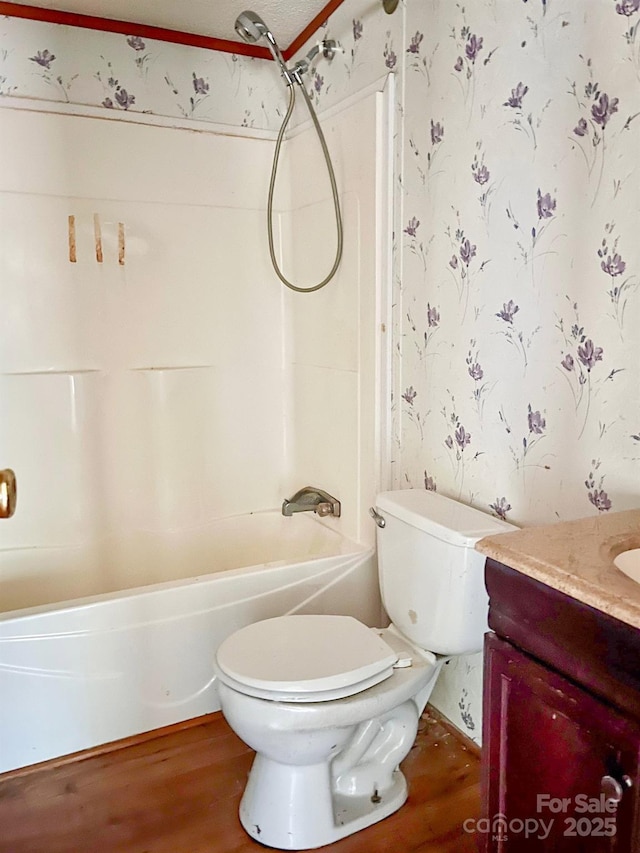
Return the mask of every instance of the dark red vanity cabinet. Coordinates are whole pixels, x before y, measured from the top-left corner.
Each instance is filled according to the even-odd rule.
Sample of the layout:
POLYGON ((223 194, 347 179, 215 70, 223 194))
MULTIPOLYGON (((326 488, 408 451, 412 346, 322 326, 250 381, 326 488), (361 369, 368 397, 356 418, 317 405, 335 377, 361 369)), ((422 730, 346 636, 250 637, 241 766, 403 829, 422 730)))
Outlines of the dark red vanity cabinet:
POLYGON ((485 570, 490 600, 490 632, 485 641, 482 820, 469 828, 477 834, 480 850, 486 853, 530 851, 640 853, 640 642, 637 630, 490 559, 485 570))

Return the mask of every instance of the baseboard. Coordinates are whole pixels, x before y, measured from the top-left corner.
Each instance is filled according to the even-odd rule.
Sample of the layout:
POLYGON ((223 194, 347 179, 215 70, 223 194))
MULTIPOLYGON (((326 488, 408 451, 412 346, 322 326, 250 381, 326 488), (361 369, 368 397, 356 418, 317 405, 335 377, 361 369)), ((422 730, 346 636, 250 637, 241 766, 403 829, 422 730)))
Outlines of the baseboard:
POLYGON ((422 716, 427 717, 437 721, 459 742, 462 747, 478 758, 481 758, 481 746, 476 743, 432 705, 428 704, 422 716))
POLYGON ((212 722, 221 716, 221 711, 211 713, 134 735, 69 754, 8 771, 0 775, 0 782, 23 777, 31 774, 58 768, 69 764, 104 755, 201 725, 212 722))

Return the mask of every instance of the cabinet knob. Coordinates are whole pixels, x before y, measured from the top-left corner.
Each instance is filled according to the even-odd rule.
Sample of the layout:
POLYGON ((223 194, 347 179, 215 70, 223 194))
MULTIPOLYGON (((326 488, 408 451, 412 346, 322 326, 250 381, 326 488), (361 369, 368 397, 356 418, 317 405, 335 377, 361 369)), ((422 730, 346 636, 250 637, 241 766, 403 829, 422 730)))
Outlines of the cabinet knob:
POLYGON ((16 475, 11 469, 0 470, 0 518, 10 518, 15 512, 17 497, 16 475))
POLYGON ((605 797, 606 801, 612 803, 616 804, 620 802, 624 794, 625 790, 631 788, 633 783, 630 777, 626 775, 622 776, 620 781, 612 776, 606 775, 601 778, 600 788, 601 792, 605 797))

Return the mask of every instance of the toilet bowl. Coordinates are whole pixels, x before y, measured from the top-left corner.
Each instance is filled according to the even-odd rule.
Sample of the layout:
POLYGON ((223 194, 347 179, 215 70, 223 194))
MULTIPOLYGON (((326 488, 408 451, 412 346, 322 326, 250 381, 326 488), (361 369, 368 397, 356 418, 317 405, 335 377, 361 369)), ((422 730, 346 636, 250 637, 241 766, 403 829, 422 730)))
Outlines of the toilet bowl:
POLYGON ((218 650, 215 663, 221 707, 228 724, 257 754, 240 807, 240 821, 247 832, 261 843, 282 849, 309 849, 329 844, 377 821, 397 810, 407 799, 407 783, 398 767, 415 741, 419 719, 444 659, 416 649, 392 629, 371 629, 349 616, 283 616, 253 624, 231 636, 218 650), (313 645, 314 675, 292 672, 296 664, 306 660, 313 645), (241 655, 254 643, 264 653, 261 661, 241 655), (276 637, 279 645, 268 651, 276 637))
POLYGON ((415 489, 380 494, 375 507, 386 523, 378 532, 378 553, 381 594, 392 623, 385 629, 369 628, 351 617, 331 615, 290 615, 258 622, 236 631, 219 646, 214 663, 221 709, 230 727, 257 753, 240 806, 240 820, 247 833, 262 844, 281 849, 311 849, 329 844, 373 824, 401 808, 407 797, 407 783, 399 767, 415 741, 418 723, 446 657, 480 650, 486 625, 487 603, 483 574, 484 560, 472 547, 480 537, 514 527, 442 496, 415 489))

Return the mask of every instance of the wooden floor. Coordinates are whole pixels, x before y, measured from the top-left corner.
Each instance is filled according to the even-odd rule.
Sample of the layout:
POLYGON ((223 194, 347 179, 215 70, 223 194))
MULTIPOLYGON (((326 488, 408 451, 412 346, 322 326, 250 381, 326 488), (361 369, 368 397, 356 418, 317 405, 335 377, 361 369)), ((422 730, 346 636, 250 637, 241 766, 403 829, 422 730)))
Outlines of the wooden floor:
MULTIPOLYGON (((117 750, 111 747, 68 762, 50 762, 33 769, 0 775, 0 852, 8 853, 90 853, 254 853, 268 849, 248 838, 237 819, 238 805, 254 754, 232 733, 219 713, 205 718, 204 722, 140 742, 137 738, 117 750)), ((409 801, 401 810, 377 824, 324 849, 336 853, 400 853, 413 850, 428 853, 469 853, 476 850, 474 836, 463 832, 462 821, 479 815, 479 760, 476 749, 429 710, 423 718, 415 745, 402 765, 410 787, 409 801)))

